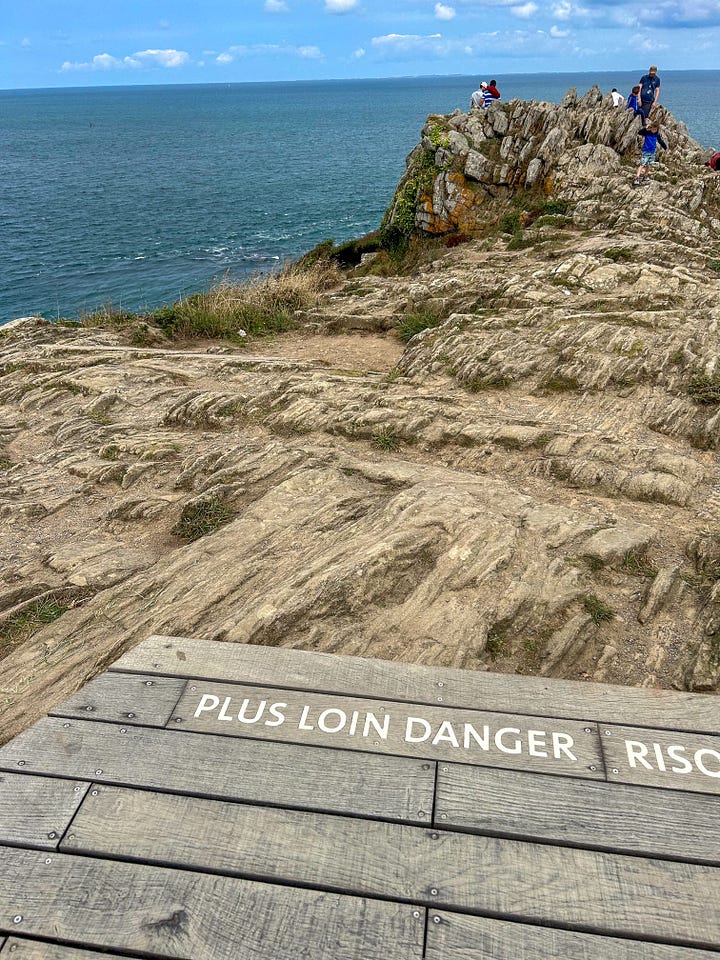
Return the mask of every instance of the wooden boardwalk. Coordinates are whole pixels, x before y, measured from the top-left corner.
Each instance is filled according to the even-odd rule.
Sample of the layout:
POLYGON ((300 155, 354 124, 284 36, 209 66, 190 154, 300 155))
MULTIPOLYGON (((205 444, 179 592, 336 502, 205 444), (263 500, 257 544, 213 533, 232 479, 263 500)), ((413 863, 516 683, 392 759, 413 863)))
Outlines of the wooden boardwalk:
POLYGON ((100 957, 265 960, 701 960, 720 957, 720 699, 715 697, 438 669, 264 647, 153 636, 0 751, 0 960, 93 960, 100 957))

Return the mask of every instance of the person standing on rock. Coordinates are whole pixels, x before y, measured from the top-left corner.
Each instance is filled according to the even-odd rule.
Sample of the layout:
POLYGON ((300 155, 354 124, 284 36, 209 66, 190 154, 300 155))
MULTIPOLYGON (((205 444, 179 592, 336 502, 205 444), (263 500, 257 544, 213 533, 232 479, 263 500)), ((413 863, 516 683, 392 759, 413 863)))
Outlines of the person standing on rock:
POLYGON ((640 78, 640 105, 646 121, 655 106, 659 97, 660 89, 660 80, 657 74, 657 66, 652 65, 649 69, 648 73, 640 78))
POLYGON ((636 85, 632 87, 632 91, 628 97, 626 107, 627 110, 633 110, 635 116, 644 116, 639 102, 640 85, 636 85))
POLYGON ((613 101, 613 106, 617 108, 622 106, 624 102, 624 96, 618 92, 616 88, 612 88, 611 92, 611 96, 613 101))
POLYGON ((659 128, 658 124, 654 122, 649 122, 638 131, 638 135, 644 136, 644 139, 640 163, 633 184, 637 186, 647 182, 650 166, 656 162, 656 152, 658 143, 663 149, 668 150, 667 145, 659 133, 659 128))
POLYGON ((501 95, 497 87, 497 80, 491 79, 487 88, 490 93, 494 99, 500 99, 501 95))

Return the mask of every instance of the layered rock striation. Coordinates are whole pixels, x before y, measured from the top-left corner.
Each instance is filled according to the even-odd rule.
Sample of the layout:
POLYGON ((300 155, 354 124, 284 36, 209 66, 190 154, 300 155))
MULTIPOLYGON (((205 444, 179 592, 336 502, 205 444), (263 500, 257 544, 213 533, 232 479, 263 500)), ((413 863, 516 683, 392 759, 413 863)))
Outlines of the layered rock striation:
POLYGON ((124 330, 63 326, 32 318, 0 333, 0 556, 0 715, 6 739, 150 632, 298 647, 444 665, 717 692, 720 676, 720 178, 702 167, 702 151, 670 116, 662 114, 671 149, 646 187, 633 189, 637 122, 591 93, 560 104, 500 104, 483 113, 429 119, 383 227, 410 245, 403 259, 380 251, 297 319, 299 329, 289 337, 243 347, 165 342, 138 348, 124 330), (420 328, 403 348, 394 331, 420 328))

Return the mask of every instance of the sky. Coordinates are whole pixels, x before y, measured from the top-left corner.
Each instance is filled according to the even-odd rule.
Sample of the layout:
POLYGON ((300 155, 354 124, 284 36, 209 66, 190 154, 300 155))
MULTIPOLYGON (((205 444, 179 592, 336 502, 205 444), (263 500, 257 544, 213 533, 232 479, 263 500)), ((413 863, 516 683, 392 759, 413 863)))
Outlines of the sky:
POLYGON ((720 64, 720 0, 537 0, 121 0, 0 0, 0 89, 166 83, 207 83, 473 74, 492 76, 517 73, 645 69, 653 63, 664 69, 717 69, 720 64))

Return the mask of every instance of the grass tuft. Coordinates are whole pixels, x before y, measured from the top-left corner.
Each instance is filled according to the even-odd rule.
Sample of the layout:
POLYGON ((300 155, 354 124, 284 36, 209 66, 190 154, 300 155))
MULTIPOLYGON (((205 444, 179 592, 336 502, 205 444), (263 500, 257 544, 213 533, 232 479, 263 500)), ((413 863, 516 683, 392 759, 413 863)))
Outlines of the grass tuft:
POLYGON ((397 331, 398 335, 403 342, 407 342, 414 336, 422 331, 436 327, 442 322, 442 318, 434 311, 430 309, 425 309, 406 314, 398 326, 397 331))
POLYGON ((372 433, 372 442, 381 449, 391 452, 397 450, 400 444, 400 439, 391 427, 385 427, 372 433))
POLYGON ((13 646, 28 639, 39 628, 56 620, 68 609, 70 605, 53 597, 49 597, 31 605, 19 613, 0 624, 0 651, 5 647, 13 646))
POLYGON ((614 617, 614 612, 610 606, 593 594, 589 594, 582 597, 582 602, 585 609, 590 615, 594 623, 598 625, 603 622, 610 622, 614 617))
POLYGON ((216 531, 234 518, 235 513, 230 507, 217 497, 208 497, 210 498, 195 501, 185 506, 182 511, 180 518, 172 531, 176 535, 191 542, 216 531))

